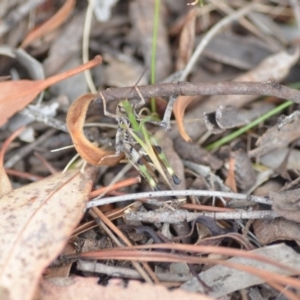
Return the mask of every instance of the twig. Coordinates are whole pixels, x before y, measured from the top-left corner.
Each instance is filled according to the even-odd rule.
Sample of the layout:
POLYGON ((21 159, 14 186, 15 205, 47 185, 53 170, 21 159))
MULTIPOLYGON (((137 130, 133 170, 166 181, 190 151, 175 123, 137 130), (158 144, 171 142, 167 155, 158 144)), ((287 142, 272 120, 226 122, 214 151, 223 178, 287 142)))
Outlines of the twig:
MULTIPOLYGON (((77 270, 85 271, 88 272, 105 274, 109 276, 120 278, 126 278, 143 279, 137 271, 127 268, 115 266, 110 266, 102 263, 98 263, 82 260, 77 261, 77 270)), ((156 273, 159 280, 169 282, 185 282, 193 277, 192 274, 160 273, 156 273)))
MULTIPOLYGON (((256 26, 249 21, 244 17, 240 17, 239 23, 249 31, 255 35, 263 40, 265 40, 278 51, 283 49, 279 49, 278 44, 277 44, 271 39, 261 31, 256 28, 256 26)), ((235 11, 230 5, 223 1, 211 0, 209 1, 212 3, 219 9, 223 12, 227 14, 231 14, 235 12, 235 11)), ((251 15, 251 11, 249 15, 250 17, 251 15)))
POLYGON ((105 186, 106 187, 101 187, 97 189, 92 191, 89 196, 89 198, 93 198, 103 193, 103 192, 107 193, 111 191, 118 190, 118 189, 133 185, 141 182, 141 179, 139 175, 138 177, 130 178, 114 183, 116 184, 111 185, 109 189, 105 186))
POLYGON ((38 6, 44 2, 46 1, 44 0, 29 0, 24 3, 20 4, 17 8, 13 9, 4 19, 2 19, 0 26, 0 38, 12 28, 16 26, 22 18, 23 18, 27 15, 38 6))
MULTIPOLYGON (((93 208, 92 209, 92 213, 93 213, 111 230, 116 234, 117 234, 119 238, 123 241, 125 245, 129 247, 132 246, 130 242, 126 236, 107 218, 101 210, 95 207, 93 208)), ((146 282, 151 283, 152 283, 152 279, 155 283, 159 283, 159 282, 155 274, 146 262, 142 263, 144 270, 139 263, 135 261, 132 261, 133 266, 135 267, 138 272, 139 272, 146 282)), ((121 245, 120 243, 119 248, 121 245)))
POLYGON ((255 6, 255 4, 251 4, 231 14, 224 18, 212 27, 203 38, 195 50, 184 70, 182 74, 181 73, 180 81, 184 81, 187 77, 198 60, 200 56, 204 49, 211 40, 221 29, 229 24, 235 20, 245 15, 251 11, 255 6))
MULTIPOLYGON (((180 95, 184 96, 203 95, 247 95, 268 96, 272 96, 290 100, 296 103, 300 103, 300 91, 277 83, 271 80, 263 83, 257 82, 230 82, 208 83, 200 83, 194 84, 186 82, 167 83, 152 85, 139 86, 139 90, 144 98, 159 97, 166 97, 180 95)), ((111 88, 101 92, 104 96, 106 101, 121 100, 125 98, 129 100, 139 98, 137 91, 131 87, 125 87, 123 88, 111 88)), ((98 104, 102 103, 101 97, 95 100, 98 104)))
POLYGON ((34 182, 40 180, 44 179, 44 177, 20 171, 19 171, 12 169, 5 169, 6 173, 9 175, 18 176, 16 177, 24 178, 26 179, 34 182))
POLYGON ((25 146, 8 160, 5 164, 5 168, 11 168, 20 160, 26 156, 32 151, 36 148, 35 147, 43 143, 57 131, 54 129, 50 129, 36 140, 32 143, 25 146))
POLYGON ((28 107, 19 112, 21 114, 28 117, 33 119, 36 121, 42 122, 47 125, 48 125, 53 128, 55 128, 64 132, 68 132, 65 122, 63 122, 57 119, 41 114, 41 112, 37 111, 37 108, 35 107, 33 108, 29 105, 28 107))
POLYGON ((179 196, 192 196, 190 195, 197 196, 216 197, 231 198, 237 200, 251 201, 259 203, 267 204, 268 205, 272 205, 272 201, 270 199, 263 197, 247 195, 235 193, 215 191, 201 190, 173 190, 171 191, 166 191, 146 192, 119 196, 107 198, 98 199, 98 197, 93 200, 89 201, 87 205, 87 208, 113 203, 144 198, 166 197, 179 196))
MULTIPOLYGON (((94 1, 96 0, 89 0, 85 18, 83 35, 82 46, 82 55, 83 63, 85 63, 89 61, 89 40, 90 34, 93 15, 94 5, 94 1)), ((92 93, 96 93, 97 90, 94 83, 92 77, 91 72, 89 69, 84 71, 84 73, 88 87, 92 93)))
POLYGON ((140 212, 128 212, 125 216, 126 221, 139 221, 149 223, 164 223, 164 222, 172 224, 185 221, 190 222, 201 216, 206 216, 218 220, 224 220, 229 219, 233 220, 250 219, 273 219, 279 216, 274 211, 270 210, 243 211, 229 212, 208 212, 196 213, 190 212, 183 210, 170 211, 172 210, 162 212, 158 211, 140 212))

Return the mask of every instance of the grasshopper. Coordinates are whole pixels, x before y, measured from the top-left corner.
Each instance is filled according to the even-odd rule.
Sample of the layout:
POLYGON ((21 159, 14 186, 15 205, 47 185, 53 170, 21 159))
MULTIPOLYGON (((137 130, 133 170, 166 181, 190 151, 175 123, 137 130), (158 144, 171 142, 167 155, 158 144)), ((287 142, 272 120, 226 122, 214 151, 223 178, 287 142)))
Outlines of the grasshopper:
POLYGON ((146 122, 155 123, 148 118, 141 119, 136 110, 144 105, 145 101, 138 89, 134 87, 140 96, 141 100, 139 103, 133 105, 126 99, 117 104, 116 114, 113 114, 107 111, 106 106, 106 101, 102 93, 100 92, 103 102, 104 114, 109 117, 115 118, 118 123, 118 127, 116 135, 116 153, 107 157, 115 157, 119 156, 121 152, 124 152, 127 158, 132 164, 148 182, 153 190, 159 190, 158 185, 158 179, 154 171, 158 171, 168 185, 170 185, 164 169, 170 174, 175 184, 180 184, 180 180, 172 168, 161 148, 153 136, 148 131, 145 125, 146 122))

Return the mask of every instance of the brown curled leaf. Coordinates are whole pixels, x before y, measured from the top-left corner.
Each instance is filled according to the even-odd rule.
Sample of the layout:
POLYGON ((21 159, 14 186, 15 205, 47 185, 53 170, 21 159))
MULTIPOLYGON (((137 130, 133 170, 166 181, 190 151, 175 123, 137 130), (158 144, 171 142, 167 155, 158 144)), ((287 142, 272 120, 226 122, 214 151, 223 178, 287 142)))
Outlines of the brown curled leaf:
POLYGON ((43 80, 28 80, 6 81, 0 82, 0 127, 6 123, 7 119, 26 106, 35 99, 36 96, 45 89, 52 85, 81 72, 91 68, 101 63, 103 58, 98 54, 94 59, 86 63, 64 72, 50 77, 43 80))
POLYGON ((64 5, 59 9, 55 15, 54 15, 40 26, 35 29, 29 33, 22 43, 20 47, 24 48, 31 44, 32 42, 50 32, 57 28, 63 23, 64 23, 73 10, 76 3, 76 0, 66 0, 64 5))
POLYGON ((87 139, 83 132, 83 128, 87 111, 90 103, 96 98, 95 94, 89 93, 76 99, 71 106, 68 111, 66 121, 67 126, 76 150, 81 157, 87 162, 93 165, 107 165, 112 166, 118 163, 123 156, 123 154, 117 157, 102 159, 108 155, 113 155, 115 152, 105 150, 98 147, 87 139))
POLYGON ((173 110, 177 124, 179 132, 182 138, 187 142, 191 142, 192 140, 188 135, 185 130, 183 122, 183 119, 186 108, 192 101, 196 99, 196 97, 194 96, 179 96, 176 101, 174 105, 173 110))

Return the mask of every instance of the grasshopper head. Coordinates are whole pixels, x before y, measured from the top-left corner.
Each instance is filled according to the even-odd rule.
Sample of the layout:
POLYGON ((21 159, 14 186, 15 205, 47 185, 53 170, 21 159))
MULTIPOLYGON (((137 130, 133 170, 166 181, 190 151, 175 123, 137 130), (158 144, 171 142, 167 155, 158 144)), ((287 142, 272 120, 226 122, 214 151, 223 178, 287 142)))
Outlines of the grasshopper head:
POLYGON ((117 109, 120 114, 128 115, 129 114, 132 112, 132 107, 129 101, 127 100, 123 100, 119 102, 117 106, 117 109))
POLYGON ((119 102, 117 106, 117 115, 122 116, 126 116, 126 103, 124 103, 129 101, 127 100, 123 100, 119 102))
POLYGON ((123 100, 119 102, 118 107, 119 111, 123 112, 124 113, 125 113, 127 108, 131 106, 128 100, 123 100))

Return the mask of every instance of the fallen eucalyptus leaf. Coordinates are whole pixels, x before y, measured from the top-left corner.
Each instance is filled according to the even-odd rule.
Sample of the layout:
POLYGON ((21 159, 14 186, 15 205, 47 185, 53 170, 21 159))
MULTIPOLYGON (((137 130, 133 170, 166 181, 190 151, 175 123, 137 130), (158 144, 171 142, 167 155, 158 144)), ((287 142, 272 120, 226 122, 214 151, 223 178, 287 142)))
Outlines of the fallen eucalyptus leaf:
POLYGON ((79 73, 90 68, 94 67, 102 62, 101 56, 96 56, 95 58, 87 63, 57 75, 47 78, 43 80, 26 80, 8 81, 0 82, 0 126, 2 126, 7 120, 10 117, 30 103, 40 92, 52 85, 64 79, 79 73), (13 105, 10 104, 13 102, 13 105))
POLYGON ((89 193, 92 187, 92 179, 94 175, 94 169, 91 167, 83 174, 76 170, 69 171, 63 174, 59 173, 40 181, 25 186, 15 190, 5 195, 0 198, 0 271, 0 295, 4 293, 8 297, 0 299, 16 300, 21 299, 28 300, 32 298, 39 279, 43 271, 57 256, 64 247, 67 242, 69 237, 83 215, 89 193))

